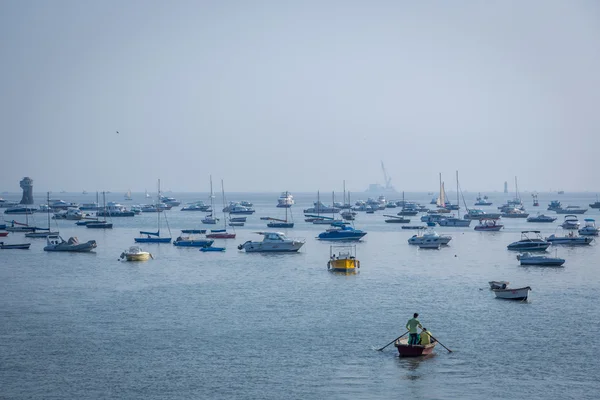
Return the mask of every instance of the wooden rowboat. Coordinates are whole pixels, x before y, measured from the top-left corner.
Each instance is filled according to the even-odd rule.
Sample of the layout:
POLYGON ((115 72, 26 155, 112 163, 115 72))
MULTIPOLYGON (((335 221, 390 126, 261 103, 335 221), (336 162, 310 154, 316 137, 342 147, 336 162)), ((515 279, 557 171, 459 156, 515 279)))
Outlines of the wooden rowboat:
POLYGON ((497 298, 513 300, 526 300, 528 297, 529 291, 531 291, 531 287, 527 286, 528 287, 516 288, 496 289, 492 289, 497 298))
POLYGON ((396 341, 394 345, 398 350, 400 357, 415 357, 424 356, 432 353, 434 349, 437 342, 425 345, 408 345, 408 338, 403 338, 396 341))

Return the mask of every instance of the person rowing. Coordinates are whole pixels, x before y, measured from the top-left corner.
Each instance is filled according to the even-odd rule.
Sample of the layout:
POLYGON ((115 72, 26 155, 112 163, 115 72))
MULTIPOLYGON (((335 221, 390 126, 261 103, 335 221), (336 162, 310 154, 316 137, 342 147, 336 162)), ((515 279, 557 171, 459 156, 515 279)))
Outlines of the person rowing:
POLYGON ((413 318, 409 319, 406 325, 406 329, 408 329, 409 333, 408 345, 415 345, 419 344, 419 340, 418 327, 422 328, 422 326, 419 320, 417 319, 419 315, 418 313, 414 313, 413 318))

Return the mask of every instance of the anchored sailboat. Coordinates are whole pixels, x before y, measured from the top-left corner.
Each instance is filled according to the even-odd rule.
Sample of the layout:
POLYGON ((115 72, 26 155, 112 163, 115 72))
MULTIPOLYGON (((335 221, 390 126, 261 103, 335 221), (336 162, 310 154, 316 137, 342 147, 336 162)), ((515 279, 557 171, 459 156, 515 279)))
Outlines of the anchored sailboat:
MULTIPOLYGON (((290 207, 285 207, 285 219, 280 219, 268 217, 266 218, 272 222, 267 223, 267 227, 272 228, 294 228, 294 223, 292 219, 292 221, 288 221, 288 209, 290 209, 290 217, 291 215, 291 204, 290 207)), ((286 199, 288 197, 288 193, 286 190, 285 195, 286 199)))
MULTIPOLYGON (((220 230, 211 230, 210 234, 207 234, 206 237, 212 239, 234 239, 236 236, 236 234, 227 232, 227 219, 224 211, 224 229, 220 230)), ((223 206, 225 210, 225 198, 223 180, 221 180, 222 190, 223 206)), ((212 178, 211 180, 211 194, 212 192, 212 178)))
MULTIPOLYGON (((157 220, 158 228, 157 232, 152 232, 140 231, 140 235, 147 235, 144 237, 134 238, 135 242, 142 243, 170 243, 172 239, 171 233, 166 214, 166 212, 157 212, 157 220), (169 237, 160 237, 161 214, 164 215, 166 224, 169 231, 169 237)), ((160 202, 160 193, 161 195, 160 186, 160 178, 158 181, 158 190, 157 203, 156 205, 158 209, 160 202)))

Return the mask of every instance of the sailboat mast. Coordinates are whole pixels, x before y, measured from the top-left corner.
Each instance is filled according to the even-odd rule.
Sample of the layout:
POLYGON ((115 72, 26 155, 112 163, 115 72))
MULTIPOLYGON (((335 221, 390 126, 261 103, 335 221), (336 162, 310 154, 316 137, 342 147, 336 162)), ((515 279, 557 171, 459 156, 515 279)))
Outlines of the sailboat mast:
POLYGON ((335 191, 332 191, 332 218, 335 219, 335 191))
POLYGON ((223 179, 221 179, 222 192, 223 210, 224 218, 223 216, 224 224, 224 228, 226 229, 227 224, 226 222, 227 220, 225 212, 226 207, 225 202, 224 188, 223 179))
POLYGON ((49 193, 51 192, 47 192, 47 210, 48 228, 48 232, 50 232, 50 215, 49 198, 49 193))
POLYGON ((343 204, 344 208, 346 204, 346 193, 345 184, 345 180, 343 180, 343 204))
POLYGON ((516 195, 516 199, 520 200, 520 198, 518 189, 517 176, 515 176, 515 185, 516 195))
POLYGON ((106 221, 106 214, 107 210, 106 209, 106 204, 105 193, 103 190, 103 213, 105 223, 106 221))
POLYGON ((158 186, 157 201, 156 205, 157 209, 158 230, 159 236, 160 234, 160 209, 159 207, 161 194, 160 196, 160 177, 158 180, 158 186))
POLYGON ((457 213, 459 219, 460 217, 460 206, 459 189, 458 170, 456 172, 456 181, 457 199, 457 213))

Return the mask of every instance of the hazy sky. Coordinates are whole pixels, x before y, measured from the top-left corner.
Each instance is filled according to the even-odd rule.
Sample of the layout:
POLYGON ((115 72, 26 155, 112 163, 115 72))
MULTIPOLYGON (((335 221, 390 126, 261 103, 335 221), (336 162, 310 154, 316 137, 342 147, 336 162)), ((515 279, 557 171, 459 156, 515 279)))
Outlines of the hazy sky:
POLYGON ((15 1, 0 1, 0 86, 0 124, 1 146, 0 191, 19 191, 18 182, 24 176, 33 177, 35 190, 152 190, 160 177, 164 188, 176 191, 208 191, 210 173, 230 191, 339 191, 345 178, 349 190, 364 190, 369 183, 383 183, 380 160, 384 162, 397 190, 437 190, 439 172, 443 173, 447 188, 453 187, 454 171, 459 169, 463 188, 473 191, 500 190, 517 175, 522 190, 600 190, 597 168, 600 145, 600 2, 590 1, 217 1, 15 1))

